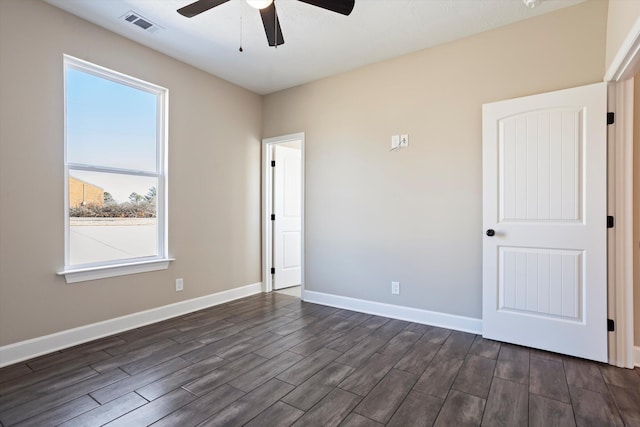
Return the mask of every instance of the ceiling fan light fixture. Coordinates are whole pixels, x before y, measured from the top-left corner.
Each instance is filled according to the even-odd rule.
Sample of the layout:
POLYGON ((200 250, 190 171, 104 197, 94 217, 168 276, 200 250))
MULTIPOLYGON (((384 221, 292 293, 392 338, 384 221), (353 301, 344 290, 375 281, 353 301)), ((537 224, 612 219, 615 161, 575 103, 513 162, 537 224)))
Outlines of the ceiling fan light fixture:
POLYGON ((523 0, 523 3, 528 7, 533 9, 541 3, 542 3, 542 0, 523 0))
POLYGON ((259 9, 263 9, 269 6, 273 3, 273 0, 246 0, 249 5, 254 8, 259 9))

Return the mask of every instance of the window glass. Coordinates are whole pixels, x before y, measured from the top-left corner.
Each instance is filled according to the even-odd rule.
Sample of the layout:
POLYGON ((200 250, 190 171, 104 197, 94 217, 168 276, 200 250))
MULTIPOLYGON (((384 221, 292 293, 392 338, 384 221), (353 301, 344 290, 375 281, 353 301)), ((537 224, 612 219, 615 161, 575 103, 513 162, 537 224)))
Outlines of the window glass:
POLYGON ((157 178, 97 172, 78 171, 72 170, 69 174, 69 233, 70 264, 75 265, 158 255, 157 234, 157 178))
POLYGON ((164 192, 166 175, 163 169, 163 141, 159 131, 164 127, 162 112, 164 93, 162 89, 82 61, 65 58, 66 122, 66 156, 67 240, 66 266, 85 267, 122 264, 123 260, 137 261, 165 257, 164 212, 164 192))
POLYGON ((78 70, 68 68, 66 85, 67 141, 67 161, 71 163, 150 171, 156 171, 157 129, 157 95, 78 70))

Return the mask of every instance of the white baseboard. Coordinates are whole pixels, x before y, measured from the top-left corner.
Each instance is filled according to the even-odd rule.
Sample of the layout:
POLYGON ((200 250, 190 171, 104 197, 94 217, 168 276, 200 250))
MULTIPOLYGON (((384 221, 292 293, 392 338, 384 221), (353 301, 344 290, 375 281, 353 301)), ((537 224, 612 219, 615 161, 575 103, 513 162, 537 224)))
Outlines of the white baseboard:
POLYGON ((189 313, 262 292, 262 282, 245 286, 163 306, 119 317, 23 341, 0 347, 0 367, 5 366, 55 351, 114 334, 189 313))
POLYGON ((635 346, 634 349, 634 364, 635 366, 640 368, 640 346, 635 346))
POLYGON ((425 310, 358 299, 306 290, 302 293, 304 301, 371 314, 403 320, 477 334, 482 334, 482 319, 478 319, 425 310))

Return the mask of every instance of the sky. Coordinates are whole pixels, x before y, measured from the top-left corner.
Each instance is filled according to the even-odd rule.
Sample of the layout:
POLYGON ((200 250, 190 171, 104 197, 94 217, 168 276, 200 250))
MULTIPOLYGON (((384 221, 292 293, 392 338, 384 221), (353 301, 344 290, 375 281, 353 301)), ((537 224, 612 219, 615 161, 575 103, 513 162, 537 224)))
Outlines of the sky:
MULTIPOLYGON (((157 96, 153 94, 67 67, 66 74, 66 103, 67 162, 155 172, 156 168, 156 127, 157 96)), ((133 192, 144 195, 151 186, 157 186, 156 179, 127 175, 78 171, 72 169, 71 175, 102 188, 120 202, 128 200, 128 196, 133 192)))

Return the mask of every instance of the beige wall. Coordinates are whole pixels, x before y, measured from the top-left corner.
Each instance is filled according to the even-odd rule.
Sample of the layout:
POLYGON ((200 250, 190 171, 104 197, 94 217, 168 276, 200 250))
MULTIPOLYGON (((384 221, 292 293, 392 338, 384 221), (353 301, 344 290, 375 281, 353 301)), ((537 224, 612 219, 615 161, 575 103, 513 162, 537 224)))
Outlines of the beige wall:
MULTIPOLYGON (((619 46, 640 13, 640 0, 613 0, 608 3, 597 0, 442 46, 264 97, 260 97, 35 0, 0 0, 0 291, 0 346, 18 341, 260 281, 260 190, 259 186, 260 138, 306 131, 307 213, 307 289, 479 318, 481 314, 481 103, 600 81, 619 46), (177 258, 170 270, 69 285, 53 273, 63 267, 62 62, 63 52, 169 88, 170 253, 177 258), (391 134, 410 133, 410 147, 392 153, 388 151, 391 134), (25 187, 44 184, 37 201, 15 183, 15 176, 26 176, 25 187), (177 294, 173 289, 175 277, 185 277, 185 291, 177 294), (400 280, 402 295, 390 297, 391 280, 400 280)), ((636 208, 640 202, 640 150, 636 150, 636 208)), ((640 310, 636 309, 636 344, 640 344, 640 310)), ((640 281, 636 275, 636 307, 640 307, 640 281)), ((634 230, 639 241, 640 225, 634 230)))
POLYGON ((306 158, 306 285, 309 290, 471 317, 481 318, 482 205, 481 184, 481 107, 483 103, 603 81, 604 69, 607 3, 598 0, 589 2, 472 37, 266 96, 263 103, 263 126, 265 138, 304 130, 306 158), (409 133, 410 146, 394 153, 389 151, 391 134, 409 133), (390 295, 390 281, 401 282, 401 296, 390 295))
POLYGON ((7 344, 115 317, 260 281, 260 171, 261 97, 98 27, 39 1, 31 0, 0 0, 0 345, 7 344), (169 131, 169 253, 177 259, 168 270, 68 285, 54 274, 64 266, 63 193, 63 57, 66 53, 168 88, 170 92, 169 131), (176 277, 185 278, 185 290, 179 294, 174 291, 176 277), (39 188, 38 198, 24 189, 39 188))
POLYGON ((607 30, 606 47, 606 69, 608 69, 619 49, 635 23, 640 17, 640 0, 609 0, 608 5, 607 30))

